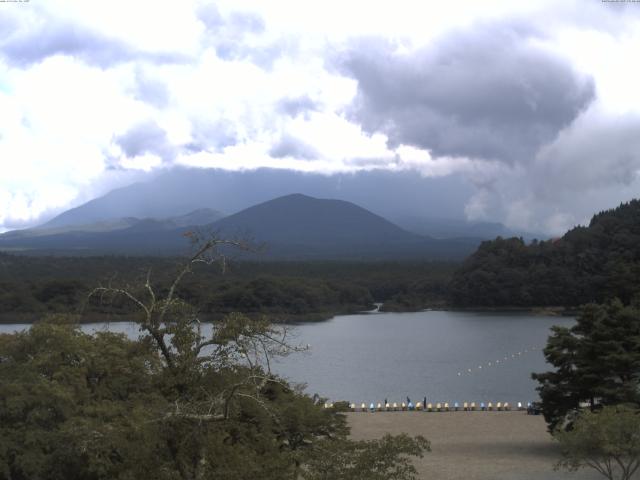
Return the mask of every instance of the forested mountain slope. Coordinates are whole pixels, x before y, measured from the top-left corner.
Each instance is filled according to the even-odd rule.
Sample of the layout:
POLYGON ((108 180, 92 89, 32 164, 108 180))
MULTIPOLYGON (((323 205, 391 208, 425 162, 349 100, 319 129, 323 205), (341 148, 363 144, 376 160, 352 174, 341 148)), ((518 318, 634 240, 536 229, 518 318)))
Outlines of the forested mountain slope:
POLYGON ((553 305, 574 306, 618 296, 625 304, 640 293, 640 200, 633 200, 616 208, 596 214, 587 227, 576 227, 565 234, 562 238, 541 242, 535 241, 528 245, 521 239, 515 238, 483 242, 476 252, 468 258, 456 272, 450 285, 452 303, 458 306, 549 306, 553 305))

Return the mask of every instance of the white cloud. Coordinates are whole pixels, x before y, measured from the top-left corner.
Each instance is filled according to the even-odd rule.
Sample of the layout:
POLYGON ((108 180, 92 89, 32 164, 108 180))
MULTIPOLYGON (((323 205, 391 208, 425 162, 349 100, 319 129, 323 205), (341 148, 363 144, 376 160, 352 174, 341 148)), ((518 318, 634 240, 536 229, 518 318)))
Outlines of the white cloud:
POLYGON ((610 164, 590 155, 594 167, 575 170, 581 143, 598 138, 612 139, 591 148, 604 158, 620 142, 633 142, 636 114, 640 114, 640 71, 629 62, 640 48, 638 16, 622 15, 601 3, 543 1, 526 3, 503 0, 444 2, 378 2, 352 1, 302 2, 279 0, 220 1, 206 18, 201 13, 211 1, 160 2, 119 0, 108 2, 55 1, 3 6, 11 12, 0 21, 0 116, 0 230, 79 203, 146 172, 174 164, 241 169, 265 166, 327 173, 384 167, 394 170, 412 170, 435 178, 463 172, 478 189, 466 207, 469 218, 503 220, 513 226, 555 230, 585 217, 584 208, 563 191, 572 172, 583 189, 593 189, 593 209, 612 205, 637 184, 637 164, 618 156, 621 175, 627 175, 625 187, 615 190, 617 178, 602 186, 602 175, 611 173, 610 164), (401 143, 391 148, 384 132, 366 133, 345 114, 358 91, 358 82, 339 73, 326 61, 357 37, 376 36, 393 42, 407 54, 430 46, 439 35, 505 19, 526 23, 545 14, 544 34, 528 40, 567 59, 574 68, 595 80, 598 109, 585 114, 542 149, 529 167, 512 167, 467 157, 436 157, 430 151, 401 143), (156 124, 153 140, 167 143, 153 146, 138 137, 142 149, 126 151, 118 140, 137 126, 156 124), (302 157, 273 158, 268 154, 282 138, 295 138, 309 148, 298 150, 302 157), (282 110, 283 99, 306 99, 295 108, 309 108, 291 115, 282 110), (554 172, 554 182, 542 181, 544 169, 554 172), (37 43, 43 31, 50 43, 37 43))

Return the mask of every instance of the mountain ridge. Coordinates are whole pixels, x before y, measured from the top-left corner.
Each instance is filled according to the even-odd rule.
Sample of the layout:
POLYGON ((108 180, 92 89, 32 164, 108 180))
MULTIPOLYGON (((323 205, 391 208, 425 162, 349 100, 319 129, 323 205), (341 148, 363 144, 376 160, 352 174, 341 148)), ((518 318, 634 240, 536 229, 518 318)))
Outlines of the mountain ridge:
MULTIPOLYGON (((106 194, 63 212, 40 226, 48 228, 72 225, 82 225, 125 217, 148 218, 165 218, 180 215, 203 207, 212 207, 228 214, 236 213, 251 206, 292 193, 302 193, 317 198, 328 198, 349 201, 378 214, 405 228, 420 234, 431 234, 420 227, 421 221, 404 224, 401 217, 424 219, 441 216, 465 223, 464 206, 472 194, 472 189, 463 178, 455 175, 441 182, 409 172, 392 172, 381 170, 325 175, 266 168, 244 171, 174 167, 163 172, 150 175, 146 180, 112 190, 106 194)), ((438 221, 441 237, 471 236, 476 234, 472 228, 461 233, 460 227, 450 228, 438 221)), ((486 238, 494 238, 501 231, 493 229, 486 238)))
POLYGON ((139 230, 144 230, 154 226, 163 229, 170 229, 187 226, 202 225, 216 221, 224 217, 223 213, 210 208, 200 208, 182 215, 165 218, 147 218, 125 217, 100 221, 88 224, 72 224, 53 226, 48 223, 34 228, 9 231, 0 236, 7 238, 22 238, 32 236, 39 236, 60 234, 73 232, 80 233, 91 233, 115 231, 132 228, 139 230))
POLYGON ((44 250, 78 252, 98 252, 137 254, 177 254, 188 250, 188 243, 184 236, 184 231, 192 228, 215 232, 225 236, 251 235, 256 241, 268 243, 268 250, 263 254, 265 258, 291 259, 370 258, 461 258, 471 252, 479 244, 479 239, 470 239, 447 241, 428 238, 404 230, 381 216, 350 202, 333 199, 319 199, 303 194, 290 194, 255 205, 232 215, 202 226, 184 225, 178 228, 164 228, 164 223, 153 220, 144 220, 127 228, 104 232, 89 232, 75 231, 21 238, 17 241, 6 235, 0 236, 0 249, 20 249, 24 251, 40 251, 44 250))
POLYGON ((464 214, 464 206, 472 193, 464 179, 453 176, 442 184, 409 172, 373 171, 324 175, 265 168, 236 172, 217 169, 195 169, 175 167, 162 173, 150 176, 147 180, 113 190, 104 195, 61 213, 39 227, 48 229, 76 225, 85 225, 128 217, 162 219, 180 215, 202 208, 213 207, 229 215, 269 200, 298 192, 317 198, 328 198, 349 201, 380 215, 408 231, 437 238, 455 238, 468 237, 491 239, 501 236, 521 236, 529 240, 546 236, 510 230, 500 223, 467 221, 464 214))

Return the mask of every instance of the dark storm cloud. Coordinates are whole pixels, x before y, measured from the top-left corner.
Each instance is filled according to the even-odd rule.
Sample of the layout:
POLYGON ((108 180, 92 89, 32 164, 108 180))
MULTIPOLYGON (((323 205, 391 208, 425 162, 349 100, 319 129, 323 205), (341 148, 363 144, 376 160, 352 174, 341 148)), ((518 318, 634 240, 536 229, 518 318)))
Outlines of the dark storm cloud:
POLYGON ((553 140, 561 129, 569 124, 594 100, 595 92, 593 80, 577 74, 564 60, 530 42, 539 34, 520 24, 504 25, 479 25, 469 30, 450 33, 424 48, 409 54, 399 54, 394 45, 373 39, 363 39, 333 60, 338 69, 358 82, 357 95, 348 113, 368 133, 382 132, 387 135, 391 146, 406 144, 429 150, 436 156, 463 156, 504 161, 510 163, 530 160, 541 146, 553 140))
POLYGON ((116 138, 116 143, 128 157, 132 158, 147 153, 157 155, 165 161, 170 161, 174 159, 176 155, 176 149, 169 141, 165 131, 153 121, 149 121, 135 126, 122 135, 116 138))
POLYGON ((140 60, 158 64, 167 63, 183 63, 189 60, 185 55, 172 52, 147 52, 139 50, 123 41, 97 32, 80 25, 67 22, 61 22, 52 18, 43 18, 39 26, 13 24, 11 28, 5 27, 0 28, 0 55, 13 65, 24 67, 40 62, 49 57, 57 55, 63 55, 75 57, 90 65, 106 68, 122 62, 140 60))
POLYGON ((293 97, 283 98, 277 102, 276 107, 277 111, 293 118, 295 118, 300 115, 308 116, 308 112, 318 111, 321 106, 307 95, 304 95, 299 97, 293 97))
POLYGON ((268 154, 273 158, 282 158, 289 157, 297 159, 310 160, 318 158, 319 154, 313 147, 298 139, 289 135, 283 135, 279 142, 273 145, 268 154))
POLYGON ((192 124, 192 141, 184 146, 187 151, 194 153, 205 151, 212 151, 221 152, 226 147, 235 145, 238 141, 237 133, 233 124, 227 121, 220 120, 215 122, 201 121, 194 121, 192 124))

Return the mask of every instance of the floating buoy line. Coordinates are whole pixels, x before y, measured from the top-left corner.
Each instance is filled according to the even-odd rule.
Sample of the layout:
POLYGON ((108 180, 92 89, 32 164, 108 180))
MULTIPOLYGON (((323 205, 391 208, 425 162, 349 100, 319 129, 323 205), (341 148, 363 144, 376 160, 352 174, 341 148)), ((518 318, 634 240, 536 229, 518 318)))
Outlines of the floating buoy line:
MULTIPOLYGON (((406 411, 441 412, 474 411, 525 411, 529 414, 540 415, 539 404, 530 402, 517 402, 513 404, 506 402, 438 402, 430 403, 425 401, 414 404, 407 398, 407 402, 398 402, 366 403, 348 403, 348 410, 354 412, 383 412, 406 411)), ((500 358, 485 363, 481 363, 457 372, 458 377, 468 376, 481 371, 506 365, 513 361, 521 358, 529 353, 542 351, 540 347, 532 346, 522 350, 504 355, 500 358)), ((334 408, 333 403, 325 403, 324 408, 334 408)))
POLYGON ((528 353, 541 351, 539 347, 532 346, 520 351, 507 354, 493 361, 490 361, 476 365, 472 367, 457 372, 457 377, 468 376, 480 372, 484 369, 494 368, 506 365, 513 361, 521 358, 528 353))

